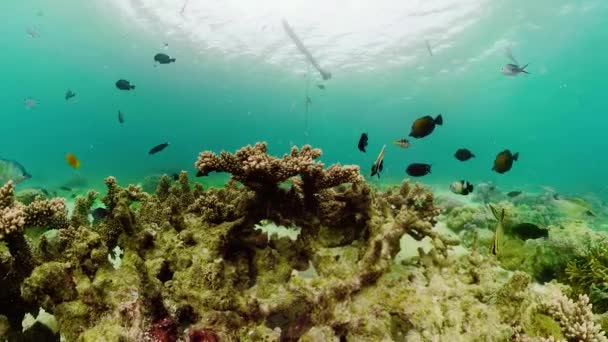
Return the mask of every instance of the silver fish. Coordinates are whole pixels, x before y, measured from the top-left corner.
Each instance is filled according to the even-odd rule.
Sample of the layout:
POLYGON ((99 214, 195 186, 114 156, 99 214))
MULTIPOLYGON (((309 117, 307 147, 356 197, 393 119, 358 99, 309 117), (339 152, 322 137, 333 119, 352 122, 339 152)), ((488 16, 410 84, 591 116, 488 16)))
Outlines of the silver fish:
POLYGON ((0 184, 4 184, 11 180, 15 183, 18 184, 32 177, 25 169, 21 164, 16 161, 4 159, 0 159, 0 184))

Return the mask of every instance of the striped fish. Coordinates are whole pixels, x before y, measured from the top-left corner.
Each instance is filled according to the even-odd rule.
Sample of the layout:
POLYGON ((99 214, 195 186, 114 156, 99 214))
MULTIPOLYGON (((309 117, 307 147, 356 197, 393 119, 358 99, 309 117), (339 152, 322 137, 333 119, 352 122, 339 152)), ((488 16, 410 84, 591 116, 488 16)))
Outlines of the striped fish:
POLYGON ((492 255, 498 255, 499 249, 498 251, 498 246, 503 237, 504 233, 504 227, 505 209, 503 208, 499 212, 497 208, 490 204, 489 207, 497 221, 497 224, 495 230, 493 242, 492 247, 492 255))

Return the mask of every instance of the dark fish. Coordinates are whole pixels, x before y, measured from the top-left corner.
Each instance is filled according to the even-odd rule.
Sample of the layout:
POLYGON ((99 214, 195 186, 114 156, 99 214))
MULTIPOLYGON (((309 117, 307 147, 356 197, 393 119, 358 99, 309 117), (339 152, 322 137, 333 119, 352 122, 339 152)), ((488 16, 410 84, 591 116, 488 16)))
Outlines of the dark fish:
POLYGON ((496 157, 492 170, 498 173, 502 174, 508 171, 512 168, 513 162, 518 160, 519 153, 512 154, 508 149, 499 153, 496 157))
POLYGON ((20 163, 16 161, 12 160, 2 159, 0 157, 0 184, 2 185, 6 183, 11 180, 16 184, 20 183, 31 178, 32 177, 20 163))
POLYGON ((421 177, 431 173, 431 165, 429 164, 417 163, 411 163, 406 169, 406 173, 411 176, 414 177, 421 177))
POLYGON ((375 176, 376 174, 380 179, 380 174, 383 169, 383 161, 386 145, 384 145, 375 161, 372 166, 371 173, 371 177, 375 176))
POLYGON ((63 186, 59 187, 60 190, 67 191, 70 192, 68 191, 73 191, 71 190, 73 189, 67 186, 63 186))
POLYGON ((523 240, 543 238, 548 238, 548 229, 544 228, 541 228, 534 224, 530 223, 521 223, 512 227, 511 231, 512 235, 516 236, 523 240))
POLYGON ((362 152, 366 152, 366 150, 365 149, 368 144, 368 137, 367 133, 362 133, 359 140, 358 145, 358 149, 362 152))
POLYGON ((511 198, 516 197, 522 194, 522 191, 512 191, 507 193, 507 196, 511 198))
POLYGON ((177 173, 173 173, 171 176, 174 181, 180 180, 179 179, 179 174, 177 173))
POLYGON ((66 101, 76 96, 76 93, 72 92, 74 91, 68 90, 65 95, 65 99, 66 101))
POLYGON ((464 180, 459 180, 461 181, 455 181, 450 185, 450 189, 453 193, 461 195, 465 195, 465 196, 473 192, 473 190, 474 186, 470 183, 469 182, 464 180))
POLYGON ((159 63, 162 64, 167 64, 175 62, 177 60, 174 58, 172 58, 166 54, 162 53, 159 53, 154 56, 154 60, 159 63))
POLYGON ((442 115, 440 114, 434 119, 429 115, 416 119, 412 125, 411 132, 409 135, 415 138, 422 138, 427 136, 431 134, 434 130, 436 125, 443 125, 442 115))
POLYGON ((456 151, 454 155, 456 159, 457 159, 460 161, 466 161, 470 159, 475 157, 475 155, 469 150, 465 148, 461 148, 456 151))
POLYGON ((124 114, 123 112, 119 110, 118 113, 118 120, 120 124, 123 124, 124 122, 124 114))
POLYGON ((109 211, 105 208, 99 207, 91 211, 91 214, 94 220, 95 223, 104 219, 109 215, 109 211))
POLYGON ((168 144, 170 143, 163 143, 154 147, 149 151, 149 155, 152 155, 162 151, 163 150, 170 145, 168 144))
POLYGON ((135 89, 135 86, 130 84, 130 82, 126 80, 122 79, 119 79, 115 84, 118 89, 123 90, 130 90, 135 89))
POLYGON ((322 90, 324 90, 326 88, 325 85, 321 84, 317 84, 317 87, 322 90))

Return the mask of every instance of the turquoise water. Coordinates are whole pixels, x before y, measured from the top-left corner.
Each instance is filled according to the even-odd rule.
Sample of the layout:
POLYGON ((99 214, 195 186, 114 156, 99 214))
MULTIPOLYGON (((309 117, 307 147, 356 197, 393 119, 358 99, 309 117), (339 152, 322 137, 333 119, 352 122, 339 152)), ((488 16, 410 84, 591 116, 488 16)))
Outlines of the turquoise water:
POLYGON ((324 150, 324 163, 359 164, 366 175, 382 145, 387 144, 387 152, 381 182, 398 182, 407 177, 403 169, 411 162, 432 163, 432 173, 420 180, 446 190, 452 180, 465 179, 475 183, 491 181, 503 188, 539 191, 539 186, 550 186, 564 192, 605 196, 608 192, 605 176, 608 163, 605 134, 608 122, 604 75, 608 74, 608 59, 606 55, 608 4, 601 1, 438 1, 403 4, 389 2, 373 5, 363 1, 339 1, 331 8, 314 1, 293 3, 293 8, 274 1, 259 2, 259 13, 250 9, 251 5, 234 1, 210 5, 191 1, 180 16, 182 4, 169 1, 5 1, 0 4, 0 33, 3 38, 2 70, 3 90, 0 94, 3 122, 0 157, 18 160, 34 177, 20 185, 55 187, 74 176, 75 172, 98 185, 106 175, 116 175, 121 183, 137 182, 147 175, 184 169, 191 171, 199 150, 232 151, 260 140, 268 141, 272 155, 287 153, 292 145, 311 144, 324 150), (322 91, 315 86, 321 80, 285 34, 279 21, 284 15, 323 66, 334 74, 322 91), (423 115, 442 113, 445 123, 427 138, 414 140, 406 151, 389 143, 408 135, 412 121, 423 115), (490 170, 496 153, 508 148, 521 155, 511 171, 501 176, 490 170), (508 45, 522 65, 529 62, 531 75, 503 76, 499 68, 509 61, 503 51, 508 45), (452 156, 461 146, 471 149, 478 157, 462 164, 452 156), (175 64, 154 66, 153 56, 162 51, 178 59, 175 64), (138 87, 132 92, 120 92, 113 84, 121 77, 129 80, 138 87), (82 167, 76 172, 65 163, 65 153, 74 153, 81 159, 82 167), (368 153, 363 154, 355 148, 361 132, 369 133, 368 153), (163 152, 149 157, 148 149, 167 140, 171 145, 163 152), (38 100, 37 108, 26 109, 24 98, 38 100), (303 102, 307 93, 313 101, 307 116, 303 102), (118 109, 126 113, 124 126, 117 122, 118 109), (78 94, 67 102, 64 95, 69 88, 78 94), (433 47, 433 56, 429 56, 423 41, 428 40, 433 47), (40 34, 36 39, 27 34, 30 27, 40 34))

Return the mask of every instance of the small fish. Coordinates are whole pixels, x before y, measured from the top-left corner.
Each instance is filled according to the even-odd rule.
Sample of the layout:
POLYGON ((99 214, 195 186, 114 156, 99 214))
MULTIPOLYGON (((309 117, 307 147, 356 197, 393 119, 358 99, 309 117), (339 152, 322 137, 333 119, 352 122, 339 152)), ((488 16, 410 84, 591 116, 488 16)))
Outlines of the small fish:
POLYGON ((75 169, 78 169, 80 166, 80 162, 79 160, 74 154, 68 153, 65 157, 68 165, 75 169))
POLYGON ((372 166, 371 173, 371 177, 375 176, 376 174, 380 179, 380 174, 383 169, 383 162, 386 145, 384 145, 375 161, 372 166))
POLYGON ((159 53, 154 56, 154 60, 160 64, 166 64, 173 63, 177 60, 174 58, 172 58, 166 54, 162 53, 159 53))
POLYGON ((392 142, 393 144, 400 147, 404 149, 408 148, 410 145, 409 141, 407 139, 403 138, 399 140, 397 140, 392 142))
POLYGON ((412 125, 411 132, 409 135, 415 138, 422 138, 427 136, 431 134, 434 130, 437 124, 442 126, 443 122, 441 114, 440 114, 434 119, 429 115, 416 119, 412 125))
POLYGON ((510 233, 515 236, 523 240, 543 238, 548 238, 548 229, 544 228, 541 228, 534 224, 530 223, 519 223, 510 229, 510 233))
POLYGON ((527 64, 521 67, 515 64, 506 64, 501 68, 501 72, 505 75, 510 76, 515 76, 521 73, 530 74, 529 72, 524 69, 529 65, 527 64))
POLYGON ((406 173, 411 176, 414 177, 421 177, 431 173, 431 166, 430 164, 418 163, 411 163, 406 169, 406 173))
POLYGON ((519 66, 519 62, 515 59, 510 48, 508 46, 505 51, 506 56, 512 61, 512 63, 506 64, 501 68, 501 72, 505 75, 510 76, 515 76, 521 73, 531 74, 529 72, 524 69, 529 65, 527 64, 522 67, 519 66))
POLYGON ((461 181, 455 181, 450 185, 450 189, 453 193, 461 195, 465 195, 465 196, 473 192, 473 190, 474 186, 470 183, 469 182, 464 180, 459 180, 461 181))
POLYGON ((156 153, 160 152, 169 146, 169 143, 167 142, 160 144, 156 146, 151 149, 150 148, 149 155, 157 154, 156 153))
POLYGON ((490 204, 489 206, 491 210, 493 215, 497 219, 497 224, 495 229, 493 242, 491 251, 493 255, 498 255, 499 251, 499 244, 503 237, 504 233, 504 226, 505 210, 504 208, 499 212, 497 208, 490 204))
POLYGON ((76 93, 70 90, 67 90, 66 94, 65 95, 65 99, 66 101, 76 96, 76 93))
POLYGON ((508 171, 512 168, 513 162, 518 160, 519 153, 512 154, 508 149, 499 153, 496 157, 492 170, 498 173, 502 174, 508 171))
POLYGON ((179 180, 179 174, 177 173, 173 173, 171 176, 171 178, 175 181, 179 180))
POLYGON ((135 89, 135 85, 131 85, 129 81, 124 79, 119 79, 115 84, 118 89, 123 90, 130 90, 135 89))
POLYGON ((118 122, 121 124, 125 123, 124 122, 124 114, 123 112, 119 110, 118 113, 118 122))
POLYGON ((39 38, 40 36, 40 35, 34 28, 30 27, 29 26, 26 30, 26 33, 32 38, 39 38))
POLYGON ((317 87, 322 90, 325 90, 326 88, 327 87, 323 84, 317 84, 317 87))
POLYGON ((24 99, 24 104, 26 108, 26 109, 31 110, 36 108, 38 104, 38 101, 32 98, 28 98, 24 99))
POLYGON ((64 191, 71 192, 72 190, 73 189, 67 186, 60 186, 59 189, 64 191))
POLYGON ((465 148, 461 148, 456 151, 454 155, 457 160, 462 161, 466 161, 470 159, 475 157, 475 155, 469 150, 465 148))
POLYGON ((91 212, 92 218, 93 216, 93 222, 95 223, 100 221, 104 219, 109 215, 109 211, 107 209, 102 207, 100 207, 93 209, 91 212))
POLYGON ((358 148, 360 151, 365 153, 366 151, 366 149, 365 149, 368 144, 368 137, 367 133, 362 133, 359 140, 358 144, 358 148))
POLYGON ((512 192, 508 192, 507 195, 508 197, 513 198, 518 196, 522 194, 522 191, 510 191, 512 192))
POLYGON ((33 178, 19 162, 13 160, 3 159, 0 158, 0 184, 4 184, 11 180, 16 184, 20 183, 31 178, 33 178))

